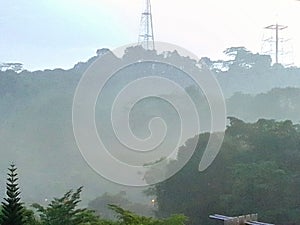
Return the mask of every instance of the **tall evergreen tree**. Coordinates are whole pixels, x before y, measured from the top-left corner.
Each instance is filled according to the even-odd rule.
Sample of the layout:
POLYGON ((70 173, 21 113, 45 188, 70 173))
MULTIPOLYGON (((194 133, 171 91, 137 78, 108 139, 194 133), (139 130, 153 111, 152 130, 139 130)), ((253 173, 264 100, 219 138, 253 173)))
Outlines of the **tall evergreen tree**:
POLYGON ((23 212, 24 210, 21 202, 20 201, 20 193, 17 181, 18 179, 16 169, 17 171, 17 169, 14 164, 11 164, 10 168, 8 168, 9 171, 7 175, 8 175, 6 186, 6 192, 7 196, 2 203, 2 208, 1 225, 23 225, 24 223, 23 212))

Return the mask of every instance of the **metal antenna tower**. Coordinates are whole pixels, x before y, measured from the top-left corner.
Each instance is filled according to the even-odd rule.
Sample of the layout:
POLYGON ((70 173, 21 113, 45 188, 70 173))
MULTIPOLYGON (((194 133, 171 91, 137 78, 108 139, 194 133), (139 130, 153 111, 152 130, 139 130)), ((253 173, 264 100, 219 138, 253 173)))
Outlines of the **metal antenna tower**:
POLYGON ((138 42, 144 49, 149 50, 155 50, 154 41, 153 27, 152 18, 151 5, 150 0, 146 0, 146 6, 144 12, 142 13, 140 27, 140 31, 139 35, 138 42))
MULTIPOLYGON (((263 39, 262 53, 264 54, 268 54, 273 55, 274 58, 275 56, 275 63, 277 64, 279 63, 284 64, 286 63, 283 62, 287 60, 282 56, 289 54, 287 47, 286 42, 290 41, 288 40, 290 39, 285 39, 284 40, 283 35, 280 35, 284 30, 288 28, 288 26, 280 25, 278 23, 271 25, 270 25, 264 28, 266 30, 272 31, 271 32, 266 39, 263 39), (279 59, 280 55, 281 56, 283 57, 279 59)), ((291 65, 291 61, 290 64, 286 64, 291 65)))
POLYGON ((275 25, 270 25, 264 28, 266 29, 275 30, 275 57, 276 61, 275 61, 278 65, 279 61, 278 62, 279 54, 279 31, 281 31, 288 28, 287 26, 281 25, 280 25, 276 23, 275 25))

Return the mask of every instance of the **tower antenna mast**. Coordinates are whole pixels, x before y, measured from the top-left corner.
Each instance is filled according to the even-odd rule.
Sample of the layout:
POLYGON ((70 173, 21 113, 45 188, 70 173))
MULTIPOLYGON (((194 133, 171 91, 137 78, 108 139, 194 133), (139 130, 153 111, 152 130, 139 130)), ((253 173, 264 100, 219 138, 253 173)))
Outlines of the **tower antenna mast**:
POLYGON ((275 25, 270 25, 266 27, 265 28, 265 29, 274 30, 275 32, 275 63, 278 64, 279 62, 279 47, 280 39, 279 32, 283 30, 288 28, 288 27, 283 25, 279 25, 277 22, 275 25))
POLYGON ((154 36, 152 19, 151 4, 150 0, 145 0, 146 2, 145 10, 142 13, 140 25, 140 29, 138 41, 139 45, 141 45, 144 49, 149 50, 153 50, 155 49, 154 40, 154 36))

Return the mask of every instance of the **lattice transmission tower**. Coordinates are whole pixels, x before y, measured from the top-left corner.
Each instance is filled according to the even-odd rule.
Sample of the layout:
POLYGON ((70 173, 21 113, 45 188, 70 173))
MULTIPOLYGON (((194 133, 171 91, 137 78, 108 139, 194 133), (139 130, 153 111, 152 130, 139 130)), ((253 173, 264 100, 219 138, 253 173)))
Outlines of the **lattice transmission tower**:
POLYGON ((153 24, 152 19, 151 4, 150 0, 145 0, 145 9, 142 13, 140 25, 140 30, 139 35, 138 42, 144 49, 149 50, 155 50, 154 39, 153 24))
POLYGON ((286 31, 288 27, 289 26, 281 25, 277 23, 276 24, 270 25, 264 28, 265 31, 264 34, 261 52, 263 53, 261 54, 266 54, 271 55, 272 59, 277 64, 279 63, 285 66, 289 66, 293 65, 293 48, 291 44, 291 40, 287 37, 286 31))

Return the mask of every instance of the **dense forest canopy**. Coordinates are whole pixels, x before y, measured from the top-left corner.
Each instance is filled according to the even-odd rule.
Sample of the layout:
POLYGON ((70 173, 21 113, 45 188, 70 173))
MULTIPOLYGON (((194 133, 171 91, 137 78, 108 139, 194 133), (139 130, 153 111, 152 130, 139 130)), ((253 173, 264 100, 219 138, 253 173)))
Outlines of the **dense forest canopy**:
MULTIPOLYGON (((160 55, 153 52, 147 53, 158 58, 166 58, 171 62, 180 62, 184 66, 194 68, 203 63, 208 66, 219 82, 226 99, 228 115, 239 119, 231 118, 222 150, 217 160, 207 172, 202 174, 197 172, 196 167, 200 160, 201 151, 208 134, 201 134, 198 151, 188 165, 174 177, 156 187, 156 192, 158 203, 158 216, 169 215, 173 213, 184 213, 189 216, 191 224, 208 223, 207 214, 216 212, 230 214, 250 213, 259 211, 261 218, 271 222, 299 222, 299 201, 292 196, 299 196, 299 126, 295 125, 300 121, 300 69, 295 67, 286 68, 280 65, 272 65, 269 56, 252 53, 243 47, 233 47, 224 51, 230 59, 214 61, 208 58, 203 58, 198 62, 187 57, 182 57, 176 51, 160 55), (264 119, 272 119, 286 122, 278 122, 264 119)), ((0 75, 0 141, 1 145, 0 174, 3 178, 8 161, 16 161, 20 170, 24 201, 29 202, 42 202, 75 186, 84 185, 86 190, 84 204, 110 190, 117 193, 123 190, 128 191, 128 197, 140 202, 149 201, 141 193, 142 189, 127 188, 113 184, 101 178, 88 167, 77 149, 73 134, 71 117, 73 96, 77 85, 83 73, 96 59, 109 51, 108 49, 97 50, 97 55, 86 62, 77 63, 71 70, 56 69, 30 72, 22 69, 22 65, 18 63, 1 64, 0 75)), ((199 104, 199 109, 205 111, 207 107, 203 94, 188 81, 184 80, 185 89, 199 104)), ((122 59, 115 57, 116 61, 133 59, 143 48, 129 48, 122 59)), ((143 123, 144 119, 152 115, 151 112, 140 112, 144 115, 135 121, 136 128, 143 123)), ((180 83, 181 73, 165 74, 180 83)), ((184 152, 184 146, 180 149, 178 161, 184 152)), ((0 191, 4 190, 4 184, 0 182, 0 191)), ((153 102, 154 110, 159 110, 158 106, 153 102)), ((165 119, 172 121, 172 114, 165 119)), ((204 111, 203 118, 208 115, 204 111)), ((126 82, 126 75, 122 82, 126 82)), ((110 90, 112 94, 116 90, 110 90)))
MULTIPOLYGON (((3 224, 11 224, 4 221, 16 220, 21 225, 58 225, 64 220, 64 224, 77 225, 139 225, 143 224, 148 225, 177 225, 215 224, 208 216, 215 213, 233 216, 259 212, 259 220, 280 224, 299 224, 300 201, 297 197, 300 193, 300 124, 294 124, 289 120, 278 122, 271 120, 261 119, 254 123, 248 123, 233 117, 229 117, 230 124, 227 128, 224 142, 220 152, 215 161, 205 172, 198 172, 199 163, 210 134, 206 133, 197 136, 198 144, 194 155, 182 170, 169 179, 153 186, 146 190, 145 194, 150 195, 153 200, 147 204, 132 203, 126 197, 126 192, 121 192, 115 195, 106 193, 90 202, 87 208, 79 208, 82 186, 75 191, 70 190, 60 198, 54 198, 48 203, 36 203, 26 207, 19 201, 20 190, 18 186, 18 179, 15 165, 10 166, 7 181, 7 195, 1 209, 0 218, 3 224), (36 209, 38 216, 32 211, 32 207, 36 209), (132 213, 137 211, 139 215, 132 213)), ((169 162, 168 166, 169 170, 186 157, 186 152, 190 147, 191 140, 187 140, 186 144, 180 148, 177 159, 169 162)))
MULTIPOLYGON (((289 121, 277 122, 273 120, 261 119, 254 123, 246 123, 231 116, 229 126, 226 131, 225 141, 215 162, 203 173, 198 172, 199 163, 208 139, 208 134, 200 134, 198 146, 191 160, 182 170, 168 180, 157 185, 151 189, 158 202, 158 215, 163 217, 176 213, 182 213, 188 216, 190 224, 215 224, 209 220, 208 216, 215 213, 226 215, 242 215, 259 212, 259 220, 280 224, 299 224, 300 201, 298 197, 300 193, 300 125, 296 125, 289 121)), ((184 160, 185 152, 189 147, 189 140, 186 145, 181 148, 177 160, 170 163, 170 168, 180 160, 184 160)))

